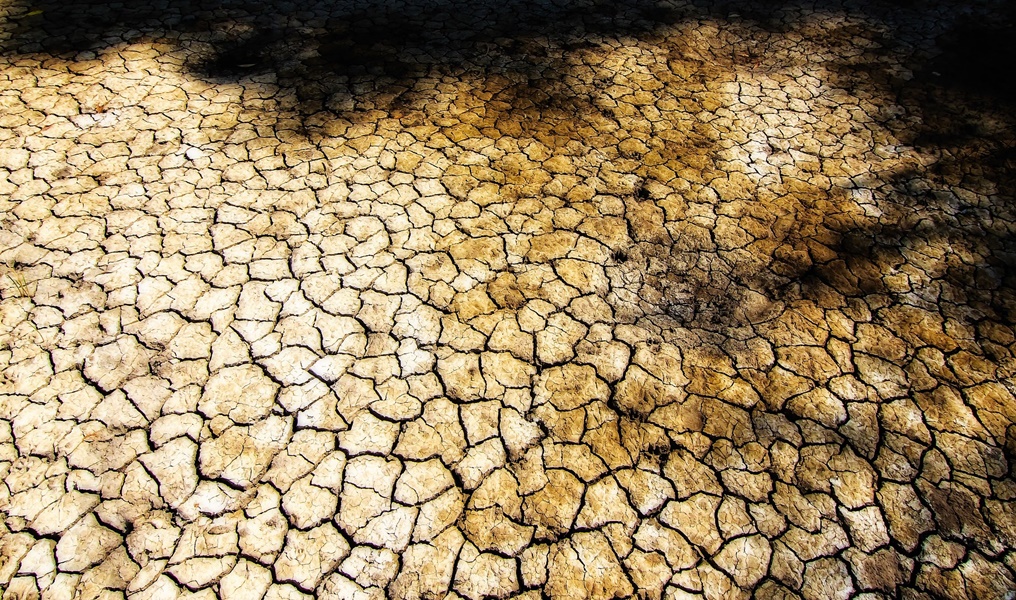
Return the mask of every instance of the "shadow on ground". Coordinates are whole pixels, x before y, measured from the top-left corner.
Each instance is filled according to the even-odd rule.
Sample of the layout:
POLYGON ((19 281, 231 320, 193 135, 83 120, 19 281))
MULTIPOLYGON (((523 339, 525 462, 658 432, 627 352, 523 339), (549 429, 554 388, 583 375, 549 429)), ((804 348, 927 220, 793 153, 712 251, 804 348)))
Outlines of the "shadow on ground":
MULTIPOLYGON (((773 256, 757 257, 766 270, 743 278, 731 264, 698 276, 676 270, 654 283, 661 298, 659 311, 681 324, 722 332, 744 325, 736 310, 749 289, 779 303, 814 295, 821 286, 853 289, 858 297, 889 292, 884 276, 904 262, 903 253, 932 235, 964 250, 949 259, 944 284, 967 293, 979 316, 1014 323, 1013 195, 1016 178, 1016 90, 1013 9, 993 10, 993 3, 837 2, 781 2, 658 2, 653 0, 546 2, 511 0, 500 3, 420 0, 400 2, 298 4, 284 1, 116 3, 40 0, 7 21, 11 37, 1 46, 8 57, 31 53, 73 62, 131 39, 156 39, 191 48, 184 65, 189 74, 211 82, 247 82, 266 76, 297 98, 296 114, 307 123, 321 123, 321 114, 351 120, 364 111, 383 111, 408 127, 431 121, 428 111, 447 77, 474 81, 469 107, 481 107, 482 122, 500 134, 536 138, 553 148, 590 141, 602 132, 624 128, 616 114, 604 106, 602 91, 613 84, 582 65, 602 63, 621 40, 638 40, 670 50, 669 72, 654 72, 663 83, 706 94, 705 82, 719 73, 738 71, 789 71, 809 66, 800 44, 814 43, 841 57, 825 61, 829 84, 891 108, 880 123, 900 140, 935 158, 932 164, 887 174, 880 185, 890 210, 879 217, 842 218, 854 201, 843 194, 802 186, 787 190, 794 226, 773 229, 773 256), (716 37, 704 46, 682 42, 681 25, 706 21, 717 23, 716 37), (802 40, 803 13, 858 16, 854 23, 807 29, 809 37, 802 40)), ((688 124, 683 145, 669 158, 714 164, 717 138, 688 124)), ((685 251, 665 244, 643 252, 673 258, 685 251)), ((649 169, 636 165, 632 173, 646 182, 649 169)), ((682 254, 677 262, 694 263, 682 254)))

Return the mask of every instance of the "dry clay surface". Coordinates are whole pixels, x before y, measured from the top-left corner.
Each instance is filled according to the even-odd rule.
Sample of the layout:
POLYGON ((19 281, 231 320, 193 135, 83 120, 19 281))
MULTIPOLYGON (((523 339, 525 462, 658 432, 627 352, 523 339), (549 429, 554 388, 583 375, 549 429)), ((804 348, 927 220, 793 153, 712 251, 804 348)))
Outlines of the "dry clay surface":
POLYGON ((803 3, 432 1, 58 3, 11 0, 0 6, 0 583, 3 599, 469 599, 1012 599, 1016 566, 1013 191, 1012 16, 988 3, 803 3))

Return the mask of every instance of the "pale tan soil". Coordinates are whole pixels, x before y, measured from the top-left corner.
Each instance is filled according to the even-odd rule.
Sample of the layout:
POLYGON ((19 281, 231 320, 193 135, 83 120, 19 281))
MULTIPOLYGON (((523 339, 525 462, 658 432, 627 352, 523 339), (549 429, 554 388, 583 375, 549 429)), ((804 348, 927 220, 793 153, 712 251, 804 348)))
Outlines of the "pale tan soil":
POLYGON ((3 599, 551 598, 1012 599, 1016 590, 1014 250, 1014 32, 1003 3, 704 2, 261 2, 63 3, 11 0, 0 6, 0 583, 3 599))

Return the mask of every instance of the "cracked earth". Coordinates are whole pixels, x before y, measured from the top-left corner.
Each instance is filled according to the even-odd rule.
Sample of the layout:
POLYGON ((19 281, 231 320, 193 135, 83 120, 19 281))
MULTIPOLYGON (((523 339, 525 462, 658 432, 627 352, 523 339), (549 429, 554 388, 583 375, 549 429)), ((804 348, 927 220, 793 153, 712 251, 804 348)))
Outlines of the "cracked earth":
POLYGON ((250 2, 166 0, 149 4, 5 0, 0 11, 0 583, 3 599, 469 599, 1013 599, 1016 588, 1016 398, 1014 150, 1014 15, 1003 3, 599 1, 250 2))

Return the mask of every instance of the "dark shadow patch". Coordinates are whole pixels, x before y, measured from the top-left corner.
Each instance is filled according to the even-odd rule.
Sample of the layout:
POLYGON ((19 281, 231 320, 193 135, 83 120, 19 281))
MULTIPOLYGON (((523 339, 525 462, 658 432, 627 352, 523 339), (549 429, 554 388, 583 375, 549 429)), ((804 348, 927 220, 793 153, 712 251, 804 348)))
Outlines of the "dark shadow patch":
POLYGON ((938 45, 941 51, 919 74, 919 81, 932 84, 937 83, 937 87, 946 87, 965 94, 968 100, 979 100, 1011 106, 1016 105, 1016 21, 1016 10, 1010 9, 1010 13, 996 21, 964 20, 956 27, 939 38, 938 45))
MULTIPOLYGON (((312 128, 329 118, 355 120, 355 115, 381 113, 399 120, 401 127, 428 126, 455 143, 456 136, 488 134, 537 139, 555 151, 573 144, 595 145, 620 126, 619 117, 598 102, 610 81, 583 76, 581 66, 607 56, 603 47, 627 35, 650 41, 666 32, 659 42, 670 55, 654 74, 690 113, 711 108, 705 80, 744 68, 776 72, 803 65, 818 48, 851 57, 829 65, 834 86, 867 95, 875 105, 901 108, 880 116, 882 124, 906 142, 936 154, 935 163, 918 173, 899 173, 884 183, 902 212, 932 209, 937 235, 993 249, 981 259, 951 265, 945 275, 954 287, 969 284, 998 294, 1011 287, 1012 239, 991 220, 1011 217, 1016 145, 1013 141, 1014 54, 1012 14, 939 24, 929 11, 961 10, 962 4, 863 3, 811 2, 807 9, 846 12, 846 20, 802 26, 796 2, 694 2, 683 5, 647 0, 546 3, 527 0, 487 3, 414 0, 404 3, 333 4, 307 7, 280 0, 140 3, 107 4, 88 0, 40 1, 41 14, 16 19, 12 39, 3 43, 7 55, 43 51, 72 59, 80 50, 99 50, 140 34, 178 39, 180 45, 210 43, 210 49, 187 64, 194 75, 211 80, 248 81, 252 75, 272 74, 280 87, 296 96, 295 116, 312 128), (912 189, 911 182, 924 178, 939 186, 957 186, 994 197, 990 206, 964 206, 965 200, 937 198, 912 189), (672 33, 672 26, 715 18, 718 27, 705 45, 672 33), (884 17, 885 28, 865 28, 858 17, 884 17), (939 27, 937 47, 919 47, 920 40, 932 39, 939 27), (910 60, 915 77, 896 67, 910 60), (467 85, 447 92, 449 78, 467 85)), ((767 247, 756 249, 747 273, 735 258, 699 265, 699 249, 680 238, 669 244, 639 243, 644 248, 613 259, 627 269, 648 269, 648 256, 668 265, 664 273, 642 273, 649 290, 642 315, 663 315, 677 325, 717 331, 744 326, 742 306, 758 295, 775 304, 815 295, 821 287, 846 287, 847 295, 886 294, 882 274, 899 262, 900 250, 914 234, 905 218, 841 220, 840 200, 820 191, 798 191, 791 227, 774 231, 767 247)), ((678 175, 698 184, 718 172, 712 155, 718 135, 691 117, 659 149, 660 159, 689 167, 678 175)), ((539 194, 543 187, 508 165, 494 163, 507 197, 539 194)), ((644 179, 649 169, 634 160, 634 174, 644 179)), ((643 188, 633 193, 639 201, 650 201, 643 188)))
MULTIPOLYGON (((751 322, 744 308, 753 303, 781 307, 803 300, 821 304, 833 297, 863 299, 880 296, 887 302, 939 302, 946 314, 959 315, 971 322, 984 320, 1010 326, 1016 323, 1016 239, 1012 232, 1016 214, 1016 72, 1016 33, 1010 8, 993 18, 957 18, 953 24, 927 20, 917 5, 899 3, 885 7, 894 26, 881 31, 858 29, 856 25, 830 26, 827 36, 812 41, 832 48, 852 46, 851 58, 826 64, 832 69, 830 83, 877 105, 883 112, 875 114, 877 123, 933 161, 879 176, 878 216, 861 214, 855 200, 806 186, 788 192, 788 200, 774 203, 791 211, 793 228, 781 230, 773 225, 763 253, 755 251, 747 269, 732 254, 705 247, 701 250, 647 248, 642 251, 668 262, 668 273, 643 280, 650 289, 640 297, 660 299, 655 305, 643 303, 644 312, 665 329, 679 327, 737 338, 751 322), (936 289, 922 289, 922 280, 907 284, 907 271, 901 270, 929 240, 945 251, 926 278, 936 289), (719 254, 704 267, 696 257, 719 254), (922 36, 935 42, 920 48, 922 36)), ((753 23, 743 26, 742 40, 765 40, 764 14, 742 11, 753 23)), ((676 48, 671 58, 696 64, 702 59, 676 48)), ((734 50, 729 65, 744 67, 734 50)), ((754 42, 741 42, 749 52, 754 42)))
POLYGON ((273 69, 275 60, 274 56, 283 37, 283 33, 279 31, 261 31, 247 38, 236 40, 222 45, 214 57, 196 65, 201 71, 214 78, 233 78, 265 73, 273 69))

